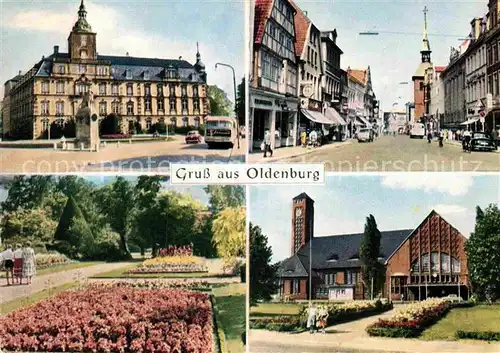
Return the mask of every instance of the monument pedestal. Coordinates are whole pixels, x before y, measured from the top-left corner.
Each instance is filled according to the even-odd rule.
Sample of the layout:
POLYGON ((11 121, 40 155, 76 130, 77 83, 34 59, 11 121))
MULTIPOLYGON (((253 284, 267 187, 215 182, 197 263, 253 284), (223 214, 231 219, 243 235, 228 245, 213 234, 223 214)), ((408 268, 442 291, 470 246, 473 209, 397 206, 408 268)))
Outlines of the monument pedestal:
POLYGON ((99 129, 99 120, 94 108, 92 96, 91 92, 84 94, 82 102, 75 118, 76 137, 75 142, 75 148, 78 148, 82 150, 99 151, 100 144, 99 129))

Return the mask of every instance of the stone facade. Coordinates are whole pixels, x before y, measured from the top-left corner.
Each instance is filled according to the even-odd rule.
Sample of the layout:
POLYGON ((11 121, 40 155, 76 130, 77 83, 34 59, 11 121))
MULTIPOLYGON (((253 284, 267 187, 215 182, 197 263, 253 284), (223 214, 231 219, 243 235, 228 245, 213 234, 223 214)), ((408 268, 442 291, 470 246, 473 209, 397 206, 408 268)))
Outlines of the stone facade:
POLYGON ((139 130, 150 132, 155 123, 163 122, 167 125, 184 126, 196 126, 202 124, 209 113, 205 66, 202 62, 200 52, 196 56, 196 63, 193 65, 184 60, 170 60, 97 55, 97 34, 93 32, 86 19, 86 9, 82 1, 78 14, 78 18, 68 38, 68 53, 60 53, 57 45, 52 54, 44 58, 18 80, 10 91, 6 90, 5 95, 10 97, 10 114, 6 133, 14 138, 34 139, 42 137, 50 137, 50 127, 54 122, 62 126, 74 118, 85 92, 91 92, 94 96, 95 109, 101 119, 112 113, 120 117, 122 133, 133 133, 139 130))

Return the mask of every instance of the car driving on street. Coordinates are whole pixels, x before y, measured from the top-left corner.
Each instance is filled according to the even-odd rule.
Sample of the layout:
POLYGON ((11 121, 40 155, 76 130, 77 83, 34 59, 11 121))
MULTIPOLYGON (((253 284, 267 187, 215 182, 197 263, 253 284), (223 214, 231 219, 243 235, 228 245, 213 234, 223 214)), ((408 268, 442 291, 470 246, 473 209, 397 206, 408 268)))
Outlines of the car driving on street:
POLYGON ((357 138, 358 142, 372 142, 373 140, 373 133, 372 129, 367 128, 363 128, 362 130, 361 128, 357 134, 357 138))
POLYGON ((482 150, 487 151, 491 151, 495 150, 494 142, 493 142, 489 136, 484 133, 478 132, 474 133, 473 133, 471 141, 471 150, 474 151, 480 151, 482 150))
POLYGON ((202 137, 199 132, 200 131, 194 130, 193 131, 189 131, 185 137, 185 142, 186 144, 193 143, 201 143, 202 141, 202 137))

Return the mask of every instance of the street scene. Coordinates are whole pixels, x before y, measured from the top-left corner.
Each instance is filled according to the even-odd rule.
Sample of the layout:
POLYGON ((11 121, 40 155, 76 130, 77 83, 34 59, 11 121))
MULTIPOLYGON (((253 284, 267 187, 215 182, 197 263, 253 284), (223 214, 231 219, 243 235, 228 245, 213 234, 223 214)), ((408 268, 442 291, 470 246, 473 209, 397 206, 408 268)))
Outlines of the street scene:
POLYGON ((499 250, 500 211, 498 197, 500 193, 499 177, 425 173, 398 173, 385 176, 328 176, 324 186, 255 186, 250 190, 250 302, 248 343, 252 352, 498 352, 500 348, 498 332, 500 313, 499 271, 496 256, 499 250))
POLYGON ((90 171, 168 171, 171 162, 197 162, 242 163, 247 150, 245 136, 245 84, 243 71, 244 34, 241 28, 244 8, 238 4, 200 4, 198 11, 212 14, 204 23, 193 19, 191 9, 179 6, 174 11, 166 4, 153 4, 148 15, 137 17, 146 10, 139 3, 125 9, 117 4, 103 4, 83 0, 42 6, 36 3, 12 2, 2 7, 3 63, 0 73, 4 83, 0 89, 1 130, 0 135, 1 171, 15 173, 56 173, 90 171), (166 25, 162 14, 167 12, 173 16, 166 25), (134 22, 134 29, 118 24, 134 22), (46 22, 47 17, 58 19, 46 22))
POLYGON ((245 353, 246 294, 245 273, 246 216, 244 187, 219 186, 176 188, 169 186, 162 177, 137 177, 11 176, 0 179, 0 201, 2 224, 0 239, 0 350, 8 352, 162 352, 245 353))
POLYGON ((248 161, 252 163, 273 162, 300 163, 325 162, 328 171, 500 171, 500 146, 499 85, 496 65, 498 61, 498 35, 494 30, 497 23, 496 5, 488 7, 487 1, 468 3, 458 8, 451 3, 435 3, 429 4, 394 2, 384 7, 372 2, 360 9, 357 3, 339 3, 332 7, 325 3, 315 3, 299 0, 254 0, 250 16, 251 51, 249 81, 248 161))

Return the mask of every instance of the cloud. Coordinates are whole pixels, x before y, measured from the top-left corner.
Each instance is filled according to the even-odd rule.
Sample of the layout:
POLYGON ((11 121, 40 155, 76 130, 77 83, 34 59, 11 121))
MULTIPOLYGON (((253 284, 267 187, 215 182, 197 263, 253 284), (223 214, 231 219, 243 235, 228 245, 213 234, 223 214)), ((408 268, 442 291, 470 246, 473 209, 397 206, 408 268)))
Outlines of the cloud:
POLYGON ((463 206, 455 204, 438 204, 433 207, 434 210, 438 213, 442 215, 459 214, 463 214, 468 212, 467 208, 463 206))
POLYGON ((461 196, 467 194, 469 188, 473 185, 474 181, 473 177, 468 175, 434 174, 436 173, 403 173, 399 174, 393 174, 382 177, 382 186, 392 189, 411 190, 422 190, 426 192, 433 192, 446 193, 452 196, 461 196))
MULTIPOLYGON (((195 62, 197 37, 188 35, 189 29, 166 35, 166 33, 147 29, 137 23, 137 19, 129 15, 123 10, 108 5, 86 2, 87 19, 92 28, 93 32, 97 33, 97 50, 99 54, 123 56, 128 52, 130 56, 139 57, 174 59, 181 57, 191 63, 195 62)), ((224 62, 235 66, 237 85, 241 79, 244 68, 242 64, 244 52, 243 43, 243 30, 241 48, 235 47, 232 42, 216 42, 210 34, 216 26, 212 25, 210 30, 200 39, 199 47, 203 62, 205 63, 209 85, 217 85, 227 93, 229 99, 233 101, 234 94, 232 72, 224 68, 214 69, 215 62, 224 62)), ((56 10, 19 10, 4 22, 3 26, 7 29, 34 32, 38 35, 42 32, 61 42, 65 40, 77 18, 75 4, 63 6, 56 10)), ((48 51, 40 54, 48 55, 48 51)), ((50 50, 50 45, 46 50, 50 50)))

